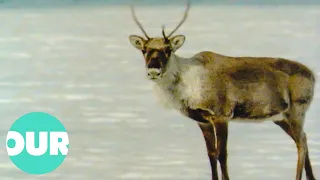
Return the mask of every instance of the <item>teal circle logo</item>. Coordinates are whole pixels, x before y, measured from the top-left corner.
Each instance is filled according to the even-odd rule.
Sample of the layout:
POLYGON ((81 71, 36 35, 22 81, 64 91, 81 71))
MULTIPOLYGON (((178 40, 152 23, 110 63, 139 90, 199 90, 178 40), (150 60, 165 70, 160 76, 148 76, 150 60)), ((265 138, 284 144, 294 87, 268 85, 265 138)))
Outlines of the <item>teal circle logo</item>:
POLYGON ((29 174, 44 174, 52 172, 62 164, 68 152, 69 144, 69 139, 65 128, 59 120, 52 115, 42 112, 31 112, 21 117, 14 122, 9 130, 6 140, 6 146, 9 157, 16 167, 29 174))

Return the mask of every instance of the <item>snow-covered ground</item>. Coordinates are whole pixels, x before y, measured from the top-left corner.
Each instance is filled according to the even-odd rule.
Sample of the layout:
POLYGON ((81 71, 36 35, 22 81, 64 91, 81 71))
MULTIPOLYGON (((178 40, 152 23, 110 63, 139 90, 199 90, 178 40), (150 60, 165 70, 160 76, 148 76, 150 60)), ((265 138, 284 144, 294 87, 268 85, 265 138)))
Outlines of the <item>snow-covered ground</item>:
MULTIPOLYGON (((0 148, 0 180, 58 179, 65 180, 141 180, 145 179, 158 180, 210 180, 210 171, 204 141, 200 131, 195 122, 181 116, 176 112, 164 110, 157 104, 152 92, 152 83, 145 78, 144 61, 141 53, 132 47, 128 40, 130 34, 142 34, 133 21, 128 7, 123 6, 87 8, 83 7, 59 9, 1 9, 0 14, 0 113, 2 117, 0 124, 1 139, 0 148), (70 139, 69 153, 64 163, 55 171, 47 175, 33 176, 21 172, 12 164, 5 151, 5 136, 11 124, 20 116, 30 111, 45 111, 57 116, 64 124, 68 131, 70 139)), ((262 7, 202 6, 191 7, 189 18, 178 33, 183 33, 187 38, 185 44, 177 53, 181 56, 189 56, 200 51, 209 50, 232 56, 275 56, 295 59, 311 67, 320 79, 320 7, 262 7)), ((271 122, 257 124, 247 123, 230 123, 229 148, 229 169, 231 178, 237 180, 290 180, 295 178, 296 158, 296 149, 292 140, 278 127, 271 122)), ((185 6, 167 7, 136 7, 137 13, 150 36, 161 36, 161 24, 166 24, 168 32, 175 26, 182 16, 185 6)), ((316 177, 320 179, 320 118, 318 113, 320 109, 320 87, 317 83, 315 97, 306 119, 305 129, 307 133, 311 159, 316 177)))

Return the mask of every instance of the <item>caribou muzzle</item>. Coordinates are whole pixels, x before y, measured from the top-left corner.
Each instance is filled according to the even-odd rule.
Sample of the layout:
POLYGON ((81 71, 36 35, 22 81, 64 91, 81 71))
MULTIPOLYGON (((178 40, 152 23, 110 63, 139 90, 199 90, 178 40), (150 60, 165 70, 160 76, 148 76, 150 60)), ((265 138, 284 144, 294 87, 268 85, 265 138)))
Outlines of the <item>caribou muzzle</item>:
POLYGON ((162 70, 159 68, 148 68, 147 71, 148 76, 151 80, 155 80, 161 77, 162 75, 162 70))

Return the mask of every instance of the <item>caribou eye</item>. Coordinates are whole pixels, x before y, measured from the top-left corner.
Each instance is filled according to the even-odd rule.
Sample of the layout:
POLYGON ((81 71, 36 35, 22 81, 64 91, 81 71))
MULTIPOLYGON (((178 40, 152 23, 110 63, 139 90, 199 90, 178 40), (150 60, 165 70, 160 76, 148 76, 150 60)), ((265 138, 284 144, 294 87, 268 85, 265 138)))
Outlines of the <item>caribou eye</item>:
POLYGON ((170 55, 171 51, 171 48, 170 47, 166 47, 164 50, 166 54, 170 55))

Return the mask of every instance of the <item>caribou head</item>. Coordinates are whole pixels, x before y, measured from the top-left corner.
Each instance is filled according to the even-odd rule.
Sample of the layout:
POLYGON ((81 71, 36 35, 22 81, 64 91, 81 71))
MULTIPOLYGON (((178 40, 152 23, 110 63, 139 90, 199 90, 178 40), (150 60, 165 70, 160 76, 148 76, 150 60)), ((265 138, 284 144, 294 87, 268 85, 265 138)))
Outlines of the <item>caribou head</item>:
POLYGON ((147 74, 150 79, 155 80, 161 78, 165 74, 168 63, 172 54, 178 49, 182 46, 185 40, 185 35, 178 35, 172 36, 185 21, 187 17, 190 6, 189 0, 187 3, 187 7, 184 14, 183 18, 174 30, 166 36, 165 29, 165 25, 162 26, 162 37, 149 37, 141 24, 136 17, 134 8, 131 4, 131 11, 133 18, 135 22, 139 27, 143 33, 145 37, 143 37, 136 35, 129 35, 129 39, 132 45, 136 48, 141 51, 144 57, 146 65, 147 70, 147 74))

